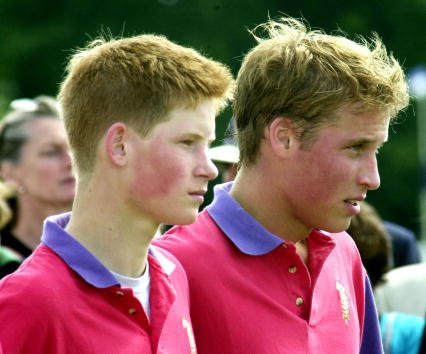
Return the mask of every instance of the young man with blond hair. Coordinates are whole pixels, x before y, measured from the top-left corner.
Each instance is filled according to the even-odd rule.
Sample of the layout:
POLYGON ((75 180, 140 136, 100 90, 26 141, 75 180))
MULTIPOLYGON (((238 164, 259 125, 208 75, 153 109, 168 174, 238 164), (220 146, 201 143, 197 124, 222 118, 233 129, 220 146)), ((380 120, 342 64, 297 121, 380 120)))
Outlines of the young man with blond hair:
POLYGON ((346 353, 382 353, 377 318, 370 285, 354 242, 345 231, 352 217, 360 212, 360 202, 366 198, 368 190, 378 189, 380 183, 376 156, 378 149, 387 141, 390 119, 408 104, 408 93, 402 69, 376 36, 371 42, 350 40, 341 35, 329 35, 320 30, 312 31, 302 22, 289 17, 260 26, 268 38, 257 38, 258 44, 245 57, 238 75, 234 112, 240 154, 239 170, 234 182, 216 186, 214 200, 199 216, 194 224, 173 228, 158 244, 172 252, 180 261, 187 273, 190 290, 192 320, 199 353, 239 354, 244 353, 269 354, 346 353))
POLYGON ((0 342, 5 353, 111 353, 196 353, 189 312, 187 281, 184 271, 172 255, 150 244, 160 223, 186 224, 194 221, 207 189, 207 184, 218 172, 208 157, 209 142, 214 139, 215 117, 230 97, 232 89, 232 75, 227 67, 157 35, 141 35, 129 38, 96 40, 71 58, 59 95, 64 123, 67 131, 77 180, 77 191, 71 213, 48 218, 45 222, 41 244, 30 258, 13 274, 0 282, 0 342))

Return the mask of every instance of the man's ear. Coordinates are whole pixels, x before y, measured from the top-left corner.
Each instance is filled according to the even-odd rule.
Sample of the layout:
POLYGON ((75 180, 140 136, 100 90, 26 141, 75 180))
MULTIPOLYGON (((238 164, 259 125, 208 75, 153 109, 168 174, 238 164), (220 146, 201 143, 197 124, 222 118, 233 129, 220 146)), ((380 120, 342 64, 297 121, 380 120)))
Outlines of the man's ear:
POLYGON ((265 136, 269 142, 271 148, 277 156, 285 157, 290 149, 294 141, 295 134, 294 125, 290 119, 282 117, 276 117, 267 127, 265 132, 265 136))
POLYGON ((118 166, 123 166, 127 163, 128 155, 128 150, 129 129, 124 123, 118 122, 111 125, 108 130, 106 134, 105 141, 106 150, 109 160, 113 163, 118 166))

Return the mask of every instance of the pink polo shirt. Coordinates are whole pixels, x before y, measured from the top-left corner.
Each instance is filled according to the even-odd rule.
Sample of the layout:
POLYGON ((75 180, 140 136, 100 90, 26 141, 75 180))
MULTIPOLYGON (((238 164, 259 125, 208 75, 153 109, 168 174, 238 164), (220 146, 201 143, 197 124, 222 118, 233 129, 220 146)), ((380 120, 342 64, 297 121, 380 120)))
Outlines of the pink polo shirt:
POLYGON ((155 243, 167 249, 177 257, 187 273, 191 300, 191 314, 198 351, 202 354, 283 354, 335 354, 382 353, 378 324, 370 287, 356 247, 352 240, 346 233, 330 234, 315 229, 308 237, 309 257, 309 269, 298 256, 293 244, 285 242, 269 232, 246 212, 228 193, 231 184, 215 187, 215 199, 207 209, 201 213, 194 224, 174 228, 155 243))
POLYGON ((150 297, 151 321, 147 318, 140 302, 134 297, 131 289, 121 288, 112 274, 87 250, 73 238, 63 230, 69 219, 69 214, 47 219, 44 226, 42 243, 17 271, 0 282, 0 341, 4 354, 51 354, 84 353, 103 354, 170 353, 196 353, 193 337, 188 305, 187 279, 179 264, 170 253, 152 246, 148 259, 150 267, 151 288, 150 297))

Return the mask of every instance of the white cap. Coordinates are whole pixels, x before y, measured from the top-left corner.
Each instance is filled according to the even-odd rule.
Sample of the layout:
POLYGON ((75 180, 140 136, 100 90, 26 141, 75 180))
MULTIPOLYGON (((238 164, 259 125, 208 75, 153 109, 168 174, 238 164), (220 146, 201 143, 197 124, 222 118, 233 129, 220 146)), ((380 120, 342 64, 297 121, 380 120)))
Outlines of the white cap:
POLYGON ((209 156, 211 160, 224 163, 235 164, 238 162, 239 156, 239 150, 237 146, 232 144, 223 144, 225 145, 220 145, 209 149, 209 156))

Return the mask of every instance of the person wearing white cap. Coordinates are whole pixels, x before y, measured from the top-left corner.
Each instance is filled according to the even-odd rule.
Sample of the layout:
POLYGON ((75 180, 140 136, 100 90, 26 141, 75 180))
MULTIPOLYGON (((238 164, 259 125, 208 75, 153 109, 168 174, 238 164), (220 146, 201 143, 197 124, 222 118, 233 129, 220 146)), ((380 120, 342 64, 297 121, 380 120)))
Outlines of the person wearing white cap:
POLYGON ((238 167, 237 167, 239 156, 239 150, 237 146, 229 142, 225 142, 224 144, 213 147, 209 149, 209 156, 212 161, 217 165, 221 175, 222 182, 229 182, 233 180, 236 176, 238 167))

